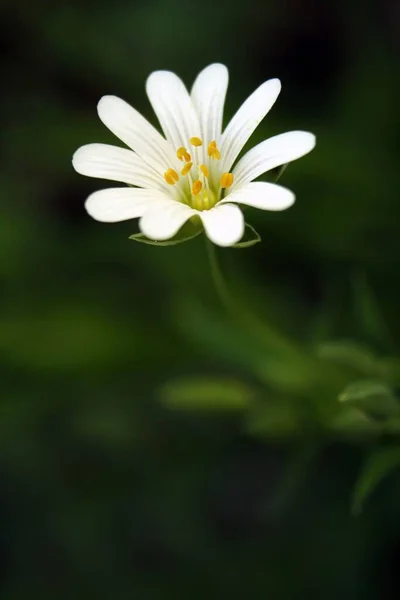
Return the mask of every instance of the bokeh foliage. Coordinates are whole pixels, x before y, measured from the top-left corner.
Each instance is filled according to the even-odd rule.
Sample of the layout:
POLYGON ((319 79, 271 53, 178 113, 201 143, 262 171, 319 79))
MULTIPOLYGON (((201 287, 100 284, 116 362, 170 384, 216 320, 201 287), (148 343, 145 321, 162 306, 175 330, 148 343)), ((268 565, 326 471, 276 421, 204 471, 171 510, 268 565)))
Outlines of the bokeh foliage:
POLYGON ((399 589, 395 558, 400 534, 399 369, 400 210, 398 202, 398 12, 394 1, 366 2, 269 1, 184 3, 180 0, 12 3, 2 2, 2 197, 0 275, 2 285, 0 327, 1 376, 0 427, 0 558, 1 598, 164 598, 244 597, 351 599, 397 598, 399 589), (213 288, 202 237, 172 248, 150 247, 127 239, 136 231, 133 224, 103 225, 90 220, 83 210, 84 198, 105 183, 74 174, 70 160, 76 147, 92 141, 117 143, 96 117, 96 101, 107 92, 123 97, 155 123, 144 93, 144 80, 153 69, 175 69, 189 84, 200 69, 214 60, 226 63, 232 74, 226 108, 226 121, 249 92, 270 76, 283 79, 281 98, 250 141, 255 143, 270 135, 294 129, 313 130, 319 139, 316 151, 287 168, 281 182, 296 191, 298 203, 284 214, 247 211, 247 219, 261 235, 264 242, 246 250, 220 250, 219 255, 233 295, 246 309, 268 324, 256 335, 234 322, 221 306, 213 288))

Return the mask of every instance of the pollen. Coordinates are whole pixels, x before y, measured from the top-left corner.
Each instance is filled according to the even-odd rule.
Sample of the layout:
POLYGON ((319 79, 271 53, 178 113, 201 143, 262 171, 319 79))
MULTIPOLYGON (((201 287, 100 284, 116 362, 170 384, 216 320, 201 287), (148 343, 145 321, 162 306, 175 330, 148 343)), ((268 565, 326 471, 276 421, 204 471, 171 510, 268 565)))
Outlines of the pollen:
POLYGON ((193 183, 192 188, 192 193, 195 197, 200 192, 203 186, 202 185, 201 181, 197 180, 193 183))
POLYGON ((183 167, 181 171, 181 175, 184 176, 188 174, 191 169, 193 165, 193 162, 187 162, 184 167, 183 167))
POLYGON ((191 145, 195 147, 199 147, 203 145, 203 144, 202 140, 198 137, 191 137, 190 140, 189 139, 191 145))
POLYGON ((209 176, 209 171, 206 165, 205 164, 201 164, 199 168, 201 172, 204 176, 204 177, 208 178, 209 176))
POLYGON ((164 173, 164 177, 166 181, 169 185, 175 185, 179 179, 179 175, 178 174, 174 169, 170 168, 164 173))
POLYGON ((223 173, 220 180, 221 188, 227 188, 231 186, 233 182, 234 177, 232 173, 226 172, 228 173, 223 173))
POLYGON ((188 162, 191 160, 191 156, 190 155, 185 147, 179 147, 176 153, 177 158, 182 161, 188 162))
POLYGON ((220 160, 221 156, 219 151, 215 140, 214 140, 209 143, 207 151, 209 157, 214 158, 212 159, 220 160))

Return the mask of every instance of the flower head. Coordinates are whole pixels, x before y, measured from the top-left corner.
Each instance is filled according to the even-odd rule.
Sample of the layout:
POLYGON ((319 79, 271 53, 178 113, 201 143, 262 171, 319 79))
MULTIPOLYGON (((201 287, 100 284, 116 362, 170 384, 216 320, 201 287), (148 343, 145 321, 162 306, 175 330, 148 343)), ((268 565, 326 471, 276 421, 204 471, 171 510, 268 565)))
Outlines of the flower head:
POLYGON ((247 205, 266 210, 284 210, 293 204, 295 197, 291 191, 275 183, 253 182, 263 173, 301 157, 313 149, 316 140, 312 133, 294 131, 275 136, 255 146, 238 161, 239 154, 251 135, 276 101, 281 88, 279 79, 271 79, 263 84, 244 102, 222 133, 223 108, 228 84, 228 70, 222 64, 212 64, 203 70, 196 79, 190 94, 180 79, 172 72, 158 71, 151 74, 147 80, 146 91, 164 133, 165 138, 139 113, 124 101, 114 96, 103 96, 98 105, 98 113, 101 120, 129 149, 102 144, 89 144, 78 149, 73 158, 73 166, 80 174, 124 183, 131 187, 108 188, 94 193, 86 200, 86 211, 98 221, 115 222, 138 218, 140 231, 151 240, 163 241, 172 238, 190 218, 200 219, 207 236, 218 246, 232 246, 241 240, 245 227, 243 213, 237 205, 247 205))

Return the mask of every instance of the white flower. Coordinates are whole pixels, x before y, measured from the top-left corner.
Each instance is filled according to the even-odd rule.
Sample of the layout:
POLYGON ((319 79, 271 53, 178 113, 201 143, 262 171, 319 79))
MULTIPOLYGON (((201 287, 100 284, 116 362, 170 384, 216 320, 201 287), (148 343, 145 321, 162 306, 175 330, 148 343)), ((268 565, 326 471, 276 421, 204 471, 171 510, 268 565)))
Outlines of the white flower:
POLYGON ((73 158, 73 167, 81 174, 125 183, 132 187, 109 188, 93 193, 86 201, 86 210, 94 219, 104 222, 115 222, 138 218, 140 231, 150 239, 161 241, 173 238, 188 219, 198 215, 210 240, 219 246, 232 246, 242 238, 245 226, 243 214, 237 204, 247 205, 266 210, 284 210, 293 204, 295 197, 290 190, 272 183, 252 181, 265 172, 299 158, 312 150, 315 145, 315 135, 300 131, 288 132, 268 139, 251 149, 233 166, 246 142, 276 101, 281 88, 280 80, 272 79, 264 83, 245 101, 222 133, 223 107, 228 84, 228 70, 222 64, 211 64, 199 74, 189 95, 182 81, 172 72, 158 71, 151 74, 147 80, 146 91, 165 135, 165 138, 142 116, 124 101, 114 96, 103 96, 98 105, 98 114, 103 123, 131 149, 126 149, 104 144, 89 144, 78 149, 73 158))

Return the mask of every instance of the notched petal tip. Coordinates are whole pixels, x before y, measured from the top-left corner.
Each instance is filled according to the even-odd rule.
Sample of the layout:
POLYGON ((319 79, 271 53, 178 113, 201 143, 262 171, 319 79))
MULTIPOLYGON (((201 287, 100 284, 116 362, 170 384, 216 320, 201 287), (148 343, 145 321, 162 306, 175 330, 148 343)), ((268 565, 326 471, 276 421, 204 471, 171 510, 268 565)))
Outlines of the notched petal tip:
POLYGON ((298 141, 301 142, 304 152, 305 153, 309 152, 314 149, 317 140, 315 134, 314 134, 310 132, 299 130, 301 131, 294 131, 293 134, 296 134, 298 138, 298 141))
POLYGON ((97 104, 97 110, 99 114, 103 109, 107 109, 113 105, 118 102, 124 102, 123 100, 118 97, 114 95, 105 95, 101 97, 97 104))
POLYGON ((80 147, 75 151, 72 157, 72 166, 76 172, 82 175, 86 175, 86 171, 87 161, 88 157, 93 149, 101 144, 87 144, 80 147))
POLYGON ((230 204, 219 205, 208 211, 204 211, 200 214, 207 237, 215 244, 222 247, 230 247, 236 244, 242 239, 245 229, 244 217, 242 211, 237 205, 230 204))
POLYGON ((255 92, 259 94, 261 98, 265 93, 265 99, 269 99, 270 103, 267 113, 269 112, 276 101, 281 92, 282 86, 281 82, 279 78, 273 78, 269 79, 259 86, 258 90, 255 92))
POLYGON ((282 86, 281 82, 279 78, 272 78, 267 80, 259 86, 258 90, 255 90, 260 93, 265 90, 267 90, 270 95, 271 93, 275 94, 275 100, 276 100, 280 93, 282 88, 282 86))
POLYGON ((276 86, 276 88, 280 90, 282 86, 281 81, 279 78, 272 78, 268 80, 265 83, 276 86))
POLYGON ((266 182, 251 182, 236 190, 227 195, 219 204, 225 204, 229 203, 246 205, 263 210, 272 211, 282 211, 291 207, 295 201, 295 194, 289 189, 274 183, 266 182))
POLYGON ((199 75, 206 73, 211 73, 209 72, 215 71, 215 74, 221 76, 228 76, 228 68, 223 64, 218 62, 214 62, 207 66, 201 71, 200 71, 199 75))
POLYGON ((147 237, 155 241, 164 241, 173 238, 181 228, 189 219, 197 214, 197 211, 185 205, 170 200, 166 203, 145 211, 139 222, 139 230, 147 237))
POLYGON ((168 70, 157 70, 150 73, 146 80, 145 85, 146 92, 148 93, 149 88, 150 88, 154 85, 159 85, 160 81, 163 80, 171 78, 171 77, 177 80, 181 81, 178 75, 172 71, 168 70))
POLYGON ((81 159, 82 155, 82 149, 86 147, 84 146, 79 147, 74 153, 72 157, 72 165, 74 169, 77 173, 82 174, 80 170, 81 159))
POLYGON ((107 127, 111 130, 109 126, 110 122, 114 121, 116 117, 125 111, 128 106, 130 109, 130 105, 124 100, 114 95, 104 95, 99 99, 97 106, 97 112, 100 119, 103 123, 107 127))

